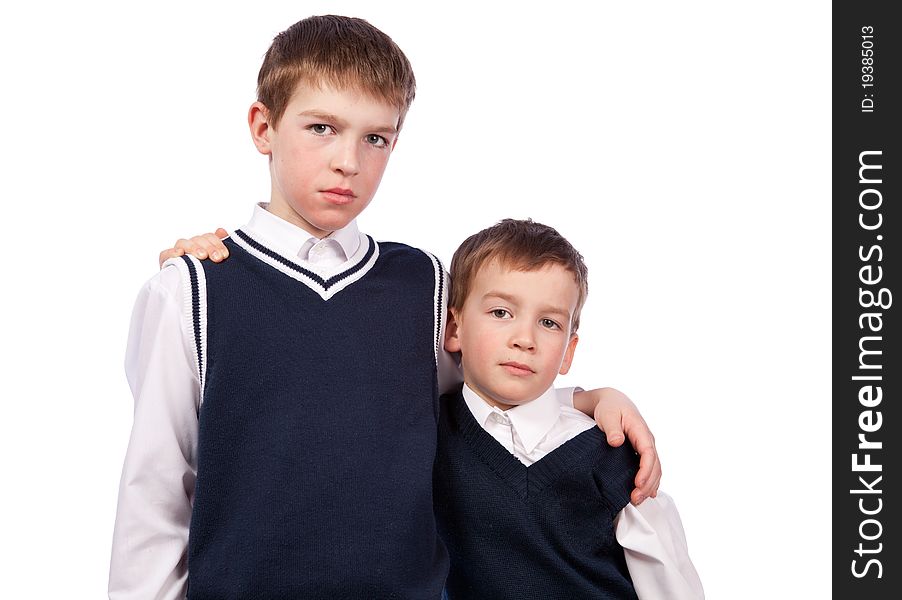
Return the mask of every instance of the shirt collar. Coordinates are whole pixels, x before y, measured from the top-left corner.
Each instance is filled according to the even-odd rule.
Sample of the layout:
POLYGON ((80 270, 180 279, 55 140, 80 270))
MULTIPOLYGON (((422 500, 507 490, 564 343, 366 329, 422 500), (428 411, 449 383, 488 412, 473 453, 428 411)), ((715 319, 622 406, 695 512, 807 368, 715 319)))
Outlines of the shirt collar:
POLYGON ((552 428, 559 419, 561 411, 556 392, 553 386, 549 388, 537 398, 529 402, 504 411, 490 405, 481 398, 468 386, 464 384, 462 392, 466 403, 477 422, 484 428, 490 415, 496 413, 507 416, 520 439, 527 453, 531 453, 552 428))
POLYGON ((472 414, 481 427, 485 428, 488 419, 491 414, 496 413, 504 414, 504 413, 486 402, 473 391, 468 385, 464 384, 462 390, 462 394, 465 401, 472 414))
MULTIPOLYGON (((302 248, 307 250, 321 240, 303 229, 267 211, 268 203, 262 202, 255 205, 252 217, 248 224, 241 228, 255 238, 278 250, 286 256, 297 257, 302 248)), ((359 230, 355 219, 341 229, 334 231, 327 237, 337 242, 344 253, 346 261, 359 249, 360 241, 359 230)), ((306 252, 302 255, 306 258, 306 252)))

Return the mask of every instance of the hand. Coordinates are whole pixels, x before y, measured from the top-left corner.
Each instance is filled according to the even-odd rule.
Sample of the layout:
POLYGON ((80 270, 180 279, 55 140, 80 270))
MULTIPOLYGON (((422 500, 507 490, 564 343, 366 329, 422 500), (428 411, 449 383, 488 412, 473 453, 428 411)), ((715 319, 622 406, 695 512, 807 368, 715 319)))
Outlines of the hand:
POLYGON ((197 258, 202 260, 209 257, 214 262, 220 262, 229 256, 228 250, 221 240, 229 236, 223 228, 218 228, 215 233, 208 233, 196 236, 189 239, 179 239, 173 248, 162 251, 159 256, 160 267, 168 259, 182 256, 187 253, 193 255, 197 258))
POLYGON ((626 395, 613 388, 602 388, 586 392, 577 392, 574 396, 574 406, 588 414, 593 414, 598 426, 605 432, 608 443, 615 448, 623 444, 625 432, 635 450, 640 456, 640 467, 635 479, 636 488, 631 493, 631 500, 634 505, 639 505, 648 497, 656 497, 662 473, 661 466, 656 450, 654 437, 638 410, 626 395), (591 411, 586 410, 594 405, 591 411))

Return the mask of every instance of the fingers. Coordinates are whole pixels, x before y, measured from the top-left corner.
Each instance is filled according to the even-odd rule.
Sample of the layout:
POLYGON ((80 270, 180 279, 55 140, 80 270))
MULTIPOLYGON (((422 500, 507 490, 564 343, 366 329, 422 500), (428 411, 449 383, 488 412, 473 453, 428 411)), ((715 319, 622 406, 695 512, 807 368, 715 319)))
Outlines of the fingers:
POLYGON ((605 433, 608 444, 614 447, 618 447, 623 444, 625 439, 623 431, 621 418, 622 414, 619 406, 609 406, 605 403, 599 403, 595 410, 594 416, 598 425, 605 433))
POLYGON ((640 455, 640 463, 639 470, 636 476, 635 481, 636 488, 631 493, 631 502, 637 506, 643 502, 647 497, 655 497, 661 480, 662 472, 660 461, 657 454, 656 450, 653 446, 644 448, 640 455))
POLYGON ((632 416, 641 420, 641 416, 635 406, 625 394, 613 388, 604 388, 591 391, 597 394, 598 400, 594 410, 594 416, 598 425, 605 433, 608 443, 614 447, 619 447, 625 441, 624 428, 630 422, 626 419, 632 416))
POLYGON ((207 253, 214 262, 220 262, 229 256, 228 250, 222 240, 229 235, 224 229, 220 228, 214 233, 209 233, 197 236, 192 240, 198 240, 198 243, 202 243, 207 253))
POLYGON ((229 257, 229 252, 222 240, 230 235, 224 229, 218 228, 215 233, 206 233, 187 239, 182 238, 178 240, 173 248, 163 250, 159 256, 160 267, 168 259, 190 254, 201 260, 209 258, 215 262, 220 262, 229 257))
POLYGON ((630 441, 636 451, 640 456, 639 470, 635 479, 636 488, 631 494, 631 501, 637 506, 647 497, 656 497, 662 474, 661 464, 656 450, 654 437, 642 418, 641 422, 637 420, 628 430, 630 441))
POLYGON ((220 238, 229 236, 226 231, 220 228, 216 233, 208 233, 196 236, 189 239, 179 239, 175 245, 175 249, 182 251, 183 253, 190 254, 201 260, 209 258, 215 262, 220 262, 229 256, 228 250, 220 238))
POLYGON ((633 448, 640 456, 640 464, 635 480, 636 489, 631 492, 631 500, 636 506, 649 497, 655 497, 660 483, 662 472, 656 449, 654 437, 643 418, 633 403, 622 393, 612 388, 605 388, 596 392, 601 394, 594 411, 596 421, 605 433, 608 444, 614 447, 621 446, 628 437, 633 448))
POLYGON ((661 466, 655 444, 655 439, 647 424, 633 403, 624 395, 616 390, 606 390, 607 397, 611 401, 599 402, 595 412, 596 419, 606 434, 608 443, 615 447, 622 445, 626 436, 634 449, 640 456, 639 469, 635 478, 636 489, 631 492, 631 502, 637 506, 647 498, 656 496, 662 474, 661 466))

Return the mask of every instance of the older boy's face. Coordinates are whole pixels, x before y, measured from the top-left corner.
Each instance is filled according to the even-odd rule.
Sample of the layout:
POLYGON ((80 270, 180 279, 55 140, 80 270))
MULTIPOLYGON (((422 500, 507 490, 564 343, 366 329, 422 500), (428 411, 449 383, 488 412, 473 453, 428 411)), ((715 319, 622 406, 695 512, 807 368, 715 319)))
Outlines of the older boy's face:
POLYGON ((397 137, 398 108, 357 92, 326 87, 319 88, 301 83, 298 87, 276 128, 269 126, 262 106, 258 103, 251 107, 249 122, 258 151, 271 156, 271 201, 269 210, 278 216, 301 227, 317 237, 323 237, 349 223, 369 204, 378 187, 397 137))
POLYGON ((452 311, 455 321, 449 328, 446 347, 450 352, 460 351, 465 383, 490 404, 503 409, 534 400, 553 384, 555 376, 568 372, 578 338, 570 332, 570 323, 578 301, 578 288, 573 274, 558 265, 550 264, 537 271, 513 271, 492 260, 478 272, 461 311, 452 311))

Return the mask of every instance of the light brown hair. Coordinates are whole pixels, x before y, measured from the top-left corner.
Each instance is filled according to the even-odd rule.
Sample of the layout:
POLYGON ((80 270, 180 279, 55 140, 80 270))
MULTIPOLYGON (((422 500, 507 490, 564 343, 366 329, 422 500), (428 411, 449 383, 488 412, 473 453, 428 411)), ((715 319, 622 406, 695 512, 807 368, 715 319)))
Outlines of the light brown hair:
POLYGON ((449 307, 457 311, 462 309, 479 269, 496 259, 505 267, 513 270, 526 271, 538 270, 549 264, 557 264, 573 274, 579 293, 577 305, 571 320, 571 333, 576 332, 579 324, 580 314, 588 293, 587 268, 580 253, 557 231, 551 227, 531 220, 506 219, 467 238, 454 253, 451 264, 451 286, 449 307))
POLYGON ((415 77, 408 59, 390 37, 363 19, 332 15, 309 17, 298 22, 276 36, 266 54, 258 75, 257 98, 268 110, 267 121, 276 127, 299 83, 318 86, 325 84, 343 90, 353 89, 398 107, 401 114, 397 126, 399 131, 415 94, 415 77))

